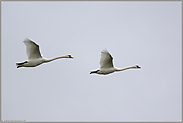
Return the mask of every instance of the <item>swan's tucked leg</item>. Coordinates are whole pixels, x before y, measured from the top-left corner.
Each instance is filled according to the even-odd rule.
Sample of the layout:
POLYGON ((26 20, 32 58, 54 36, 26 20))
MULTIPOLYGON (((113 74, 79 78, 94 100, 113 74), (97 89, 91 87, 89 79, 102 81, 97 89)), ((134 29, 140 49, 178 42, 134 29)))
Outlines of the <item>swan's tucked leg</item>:
POLYGON ((17 65, 21 65, 25 63, 27 63, 27 61, 20 63, 16 63, 17 65))
POLYGON ((90 74, 96 73, 100 70, 95 70, 97 71, 91 71, 90 74))
POLYGON ((22 67, 23 63, 24 64, 28 62, 27 61, 20 63, 16 63, 17 67, 17 68, 22 67))

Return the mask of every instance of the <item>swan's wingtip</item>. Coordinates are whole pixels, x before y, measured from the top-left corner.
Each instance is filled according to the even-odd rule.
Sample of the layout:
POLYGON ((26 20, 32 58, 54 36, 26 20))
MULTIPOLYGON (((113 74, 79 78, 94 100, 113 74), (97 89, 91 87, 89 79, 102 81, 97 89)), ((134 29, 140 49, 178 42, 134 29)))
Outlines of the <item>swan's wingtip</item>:
POLYGON ((30 39, 29 38, 25 38, 24 41, 30 41, 30 39))
POLYGON ((106 49, 104 49, 100 52, 104 52, 104 53, 109 51, 105 48, 106 49))
POLYGON ((107 51, 108 51, 106 47, 105 49, 102 50, 107 51))

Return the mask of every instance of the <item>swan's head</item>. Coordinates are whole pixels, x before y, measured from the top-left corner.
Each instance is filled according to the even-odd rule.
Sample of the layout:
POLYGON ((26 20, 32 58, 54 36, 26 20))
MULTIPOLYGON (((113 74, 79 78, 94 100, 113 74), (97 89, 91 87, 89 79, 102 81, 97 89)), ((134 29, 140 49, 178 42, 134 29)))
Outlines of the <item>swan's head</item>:
POLYGON ((70 55, 67 55, 69 59, 70 58, 74 58, 70 55))
POLYGON ((140 66, 136 65, 135 64, 135 68, 142 68, 140 66))

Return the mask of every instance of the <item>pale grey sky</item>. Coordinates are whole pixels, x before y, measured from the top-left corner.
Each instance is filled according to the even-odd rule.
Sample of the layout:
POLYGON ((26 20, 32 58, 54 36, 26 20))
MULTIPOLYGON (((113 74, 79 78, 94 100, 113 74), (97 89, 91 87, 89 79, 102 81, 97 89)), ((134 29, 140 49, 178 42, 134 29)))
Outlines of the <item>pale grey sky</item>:
POLYGON ((2 69, 1 88, 1 108, 2 120, 50 121, 119 121, 123 122, 142 121, 150 121, 154 122, 159 121, 181 121, 182 117, 182 78, 181 80, 182 38, 181 1, 141 2, 135 1, 129 2, 125 1, 109 2, 60 2, 11 2, 3 1, 1 4, 1 37, 1 63, 2 69), (39 44, 41 52, 45 58, 50 58, 70 54, 75 57, 72 59, 61 59, 33 68, 23 68, 17 69, 15 63, 27 60, 25 49, 23 42, 24 38, 29 38, 39 44), (106 47, 113 57, 114 66, 121 68, 138 64, 142 69, 136 69, 113 73, 109 75, 89 75, 90 71, 99 68, 100 52, 106 47))

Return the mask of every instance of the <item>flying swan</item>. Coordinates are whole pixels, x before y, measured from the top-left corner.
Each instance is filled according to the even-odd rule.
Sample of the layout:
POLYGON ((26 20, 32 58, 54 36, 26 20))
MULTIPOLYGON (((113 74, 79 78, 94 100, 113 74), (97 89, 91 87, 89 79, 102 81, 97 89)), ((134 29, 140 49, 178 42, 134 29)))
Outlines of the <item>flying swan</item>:
POLYGON ((112 73, 116 71, 121 71, 134 68, 142 68, 137 65, 129 67, 123 68, 117 68, 113 66, 113 62, 112 60, 113 58, 107 50, 108 49, 103 49, 105 50, 101 51, 100 67, 100 69, 93 71, 90 72, 90 74, 96 73, 97 74, 102 74, 104 75, 112 73))
POLYGON ((20 63, 16 63, 17 68, 22 67, 35 67, 43 63, 51 62, 51 61, 62 58, 74 58, 70 55, 68 55, 57 57, 50 59, 49 59, 42 57, 39 49, 39 45, 38 45, 34 42, 29 39, 27 39, 27 38, 23 41, 26 47, 26 51, 28 58, 28 60, 24 62, 20 63))

